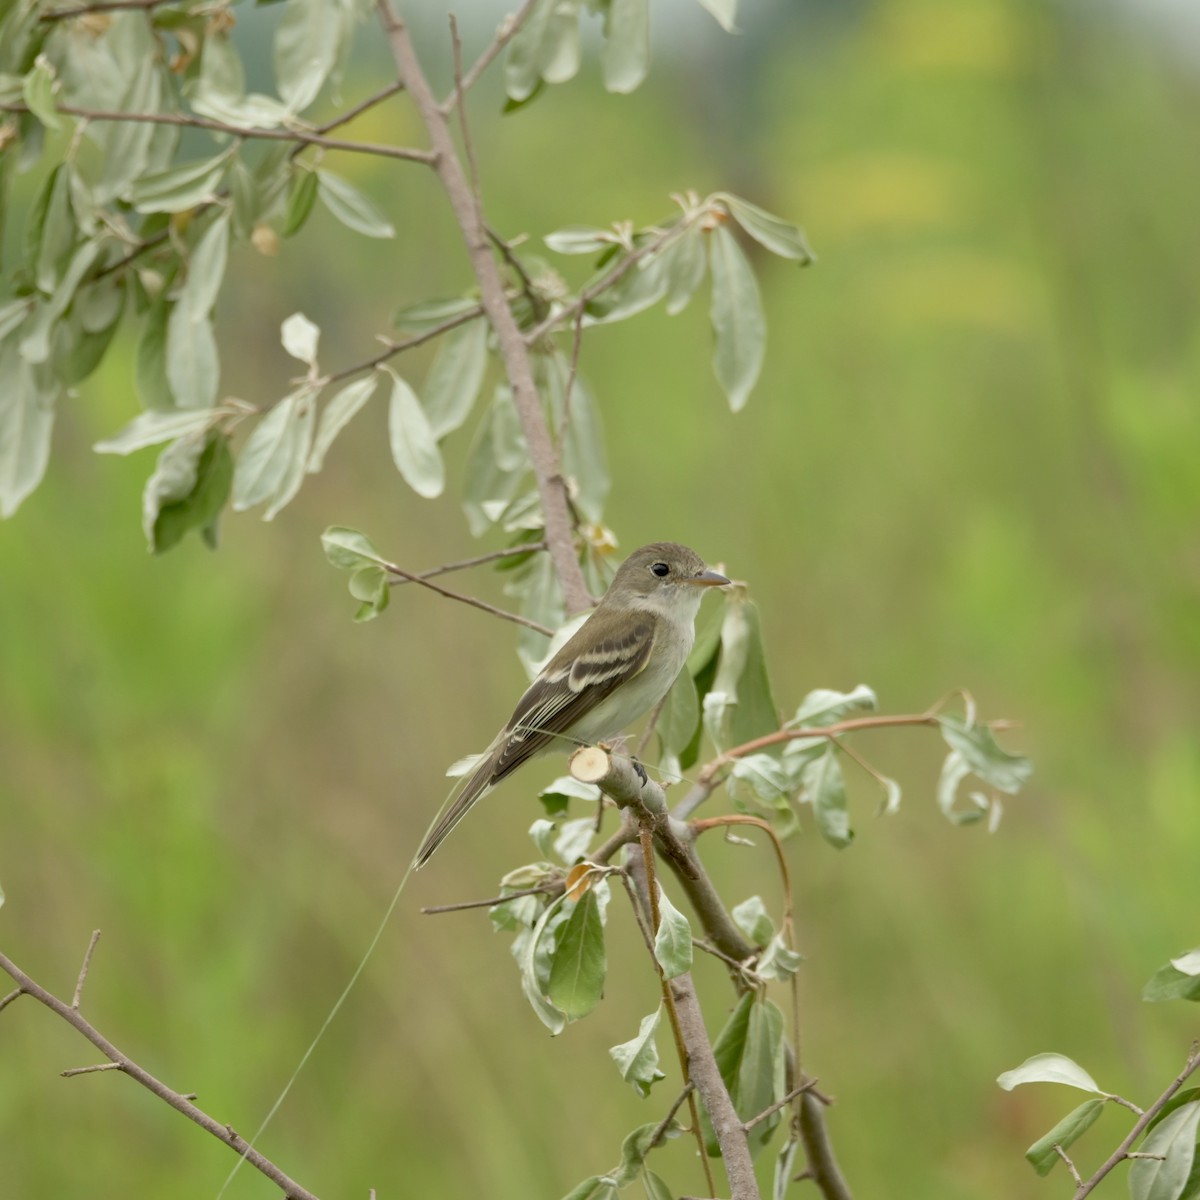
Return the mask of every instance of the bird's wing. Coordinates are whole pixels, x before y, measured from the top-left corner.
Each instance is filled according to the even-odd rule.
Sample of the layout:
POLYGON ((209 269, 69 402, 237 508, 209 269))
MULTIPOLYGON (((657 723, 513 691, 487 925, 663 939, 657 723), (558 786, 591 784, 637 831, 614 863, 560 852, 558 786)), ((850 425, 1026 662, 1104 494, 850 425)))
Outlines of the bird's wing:
POLYGON ((493 756, 490 780, 494 784, 552 743, 622 685, 639 674, 649 661, 654 639, 654 622, 640 619, 633 621, 616 636, 607 639, 580 654, 573 653, 570 641, 533 683, 519 701, 493 756))

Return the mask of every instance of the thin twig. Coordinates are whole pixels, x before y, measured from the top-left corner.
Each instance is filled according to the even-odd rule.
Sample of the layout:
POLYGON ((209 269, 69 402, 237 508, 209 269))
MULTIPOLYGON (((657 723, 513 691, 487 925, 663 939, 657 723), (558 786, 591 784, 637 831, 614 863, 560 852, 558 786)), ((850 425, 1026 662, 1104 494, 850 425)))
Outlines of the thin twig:
POLYGON ((106 1062, 77 1068, 68 1069, 60 1072, 60 1076, 65 1078, 92 1073, 123 1069, 122 1064, 118 1062, 106 1062))
POLYGON ((818 1079, 812 1078, 793 1089, 785 1096, 756 1115, 743 1123, 743 1129, 748 1131, 755 1126, 789 1104, 801 1095, 815 1087, 818 1079))
POLYGON ((478 169, 468 123, 462 77, 462 47, 456 16, 452 11, 449 15, 449 22, 451 37, 455 93, 457 98, 457 113, 468 170, 468 176, 475 205, 476 219, 481 226, 485 226, 482 216, 482 204, 478 169))
POLYGON ((426 915, 434 915, 495 906, 510 900, 538 894, 556 895, 564 889, 564 882, 560 880, 484 900, 460 902, 452 904, 421 907, 420 912, 426 915))
POLYGON ((1056 1143, 1052 1147, 1063 1163, 1078 1187, 1083 1186, 1084 1182, 1073 1161, 1060 1144, 1056 1143))
POLYGON ((82 992, 90 966, 92 956, 101 933, 100 929, 95 929, 92 934, 82 962, 71 1004, 72 1009, 79 1010, 82 992))
MULTIPOLYGON (((335 129, 348 124, 367 111, 403 90, 403 82, 395 81, 382 88, 356 105, 325 122, 314 127, 314 132, 319 135, 326 135, 335 129)), ((290 155, 293 159, 306 148, 306 143, 301 143, 294 148, 290 155)))
MULTIPOLYGON (((149 113, 90 109, 73 106, 58 106, 55 112, 94 121, 103 121, 160 124, 200 129, 230 135, 237 138, 280 141, 296 141, 329 149, 360 153, 433 165, 438 159, 435 151, 376 143, 350 141, 292 128, 280 129, 240 126, 184 113, 149 113)), ((0 112, 29 113, 28 105, 16 103, 0 104, 0 112)))
POLYGON ((648 1144, 651 1149, 662 1143, 668 1130, 678 1111, 695 1087, 694 1083, 688 1080, 655 1130, 648 1144))
POLYGON ((126 1074, 173 1108, 200 1126, 235 1151, 277 1186, 292 1200, 316 1200, 315 1196, 230 1129, 152 1075, 113 1044, 75 1008, 36 982, 5 955, 0 952, 0 966, 19 986, 19 990, 28 994, 74 1028, 126 1074))
POLYGON ((495 58, 522 26, 538 0, 525 0, 518 11, 505 17, 492 41, 469 68, 439 107, 443 115, 449 115, 453 108, 470 89, 495 58))
MULTIPOLYGON (((524 543, 438 566, 419 573, 418 578, 423 580, 485 564, 500 559, 518 556, 527 553, 547 550, 546 542, 542 540, 536 542, 524 543)), ((404 578, 393 581, 398 587, 410 581, 404 578)))
POLYGON ((82 5, 47 10, 39 14, 39 20, 49 22, 64 20, 95 13, 125 10, 149 10, 172 0, 99 0, 99 2, 82 5))
POLYGON ((524 626, 543 634, 549 639, 555 631, 520 614, 513 613, 466 594, 445 588, 415 574, 408 572, 389 562, 382 562, 384 569, 408 582, 416 583, 444 597, 464 603, 498 617, 524 626))
POLYGON ((26 994, 23 988, 18 987, 0 999, 0 1011, 1 1011, 22 995, 26 994))

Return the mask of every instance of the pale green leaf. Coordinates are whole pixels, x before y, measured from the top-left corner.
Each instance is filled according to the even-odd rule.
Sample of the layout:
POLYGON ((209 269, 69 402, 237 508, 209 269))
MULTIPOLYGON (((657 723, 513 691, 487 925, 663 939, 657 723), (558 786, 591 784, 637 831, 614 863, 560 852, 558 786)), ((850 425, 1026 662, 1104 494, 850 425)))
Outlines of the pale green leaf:
POLYGON ((477 399, 487 367, 487 322, 481 319, 468 322, 446 333, 441 340, 438 351, 426 377, 422 391, 431 432, 438 441, 460 427, 467 419, 477 399))
POLYGON ((651 1122, 638 1127, 625 1137, 622 1144, 621 1157, 621 1164, 613 1174, 613 1179, 618 1187, 624 1187, 633 1182, 643 1173, 646 1158, 656 1146, 660 1138, 679 1137, 680 1126, 673 1118, 666 1128, 662 1128, 659 1122, 651 1122))
POLYGON ((151 410, 140 413, 127 425, 111 437, 96 443, 92 448, 99 453, 124 455, 149 446, 185 437, 207 429, 213 422, 220 410, 151 410))
POLYGON ((613 230, 586 226, 571 226, 546 234, 542 240, 551 250, 566 255, 586 255, 601 252, 616 244, 620 244, 620 239, 613 230))
POLYGON ((641 1020, 637 1035, 629 1041, 610 1048, 609 1053, 616 1063, 623 1080, 631 1084, 643 1098, 647 1097, 653 1084, 666 1076, 658 1067, 658 1054, 655 1042, 655 1036, 662 1014, 661 1006, 641 1020))
POLYGON ((302 470, 308 447, 303 435, 304 423, 311 429, 312 397, 309 389, 302 389, 289 395, 272 406, 254 429, 238 457, 233 486, 233 506, 236 511, 242 511, 275 497, 290 485, 296 468, 294 461, 303 446, 302 470))
POLYGON ((62 128, 62 123, 57 112, 54 96, 56 81, 54 68, 49 59, 43 54, 38 54, 33 67, 24 77, 22 92, 25 103, 41 123, 48 128, 57 130, 62 128))
POLYGON ((1200 948, 1196 948, 1170 960, 1171 966, 1181 973, 1190 976, 1200 976, 1200 948))
POLYGON ((524 101, 531 96, 542 79, 543 44, 558 0, 535 0, 533 7, 520 28, 510 41, 506 51, 504 67, 504 82, 507 96, 516 101, 524 101))
POLYGON ((799 227, 784 220, 735 195, 722 192, 717 195, 743 230, 768 250, 779 256, 798 261, 802 266, 815 261, 815 256, 807 244, 803 231, 799 227))
POLYGON ((712 284, 711 319, 715 337, 713 365, 717 378, 726 394, 732 411, 737 412, 744 406, 760 374, 765 352, 766 327, 759 288, 750 264, 731 233, 721 225, 710 233, 712 284))
POLYGON ((302 313, 296 312, 285 319, 281 326, 281 341, 284 349, 293 358, 310 365, 316 365, 320 329, 302 313))
POLYGON ((306 472, 312 445, 316 406, 316 389, 304 389, 299 393, 294 416, 289 425, 286 466, 263 514, 263 520, 272 520, 294 497, 298 492, 306 472))
POLYGON ((793 1180, 796 1158, 800 1145, 799 1133, 792 1132, 776 1156, 772 1189, 772 1200, 787 1200, 793 1180))
POLYGON ((636 89, 646 76, 649 65, 649 37, 650 25, 649 0, 608 0, 605 23, 605 43, 601 52, 601 63, 605 88, 610 92, 627 94, 636 89))
POLYGON ((206 316, 196 320, 186 302, 180 301, 173 305, 167 320, 165 361, 167 379, 176 402, 180 408, 212 408, 217 398, 220 372, 217 347, 210 318, 206 316))
POLYGON ((391 592, 388 573, 380 566, 368 565, 359 568, 353 572, 348 585, 351 595, 361 603, 353 618, 357 623, 372 619, 385 609, 389 602, 391 592))
POLYGON ((781 982, 786 982, 792 979, 804 960, 803 955, 788 946, 781 931, 770 939, 755 966, 755 971, 761 978, 781 982))
POLYGON ((289 0, 275 34, 273 59, 279 94, 291 112, 300 112, 312 103, 336 64, 341 42, 351 28, 346 16, 349 7, 340 0, 289 0))
POLYGON ((691 969, 693 953, 691 927, 686 917, 673 905, 659 884, 659 899, 660 921, 655 937, 654 948, 655 955, 666 979, 671 979, 691 969))
POLYGON ((294 170, 285 217, 280 232, 282 237, 290 237, 301 229, 310 215, 318 193, 319 178, 315 171, 298 166, 294 170))
POLYGON ((1101 1096, 1106 1095, 1086 1070, 1069 1058, 1060 1054, 1051 1052, 1034 1055, 1015 1068, 1001 1074, 997 1079, 999 1086, 1008 1091, 1019 1085, 1035 1082, 1049 1082, 1065 1084, 1101 1096))
POLYGON ((1139 1149, 1140 1154, 1154 1157, 1139 1157, 1134 1160, 1129 1170, 1129 1187, 1132 1200, 1178 1200, 1189 1180, 1197 1149, 1197 1130, 1200 1125, 1200 1100, 1194 1100, 1170 1112, 1147 1136, 1139 1149))
POLYGON ((215 304, 225 273, 228 254, 230 219, 228 212, 223 212, 205 231, 191 252, 188 262, 186 279, 178 297, 177 306, 185 308, 188 316, 194 322, 200 322, 210 314, 215 304))
POLYGON ((697 226, 693 226, 666 246, 660 255, 667 284, 667 299, 666 310, 669 315, 676 315, 685 308, 704 279, 708 263, 705 242, 705 233, 697 226))
POLYGON ((778 729, 778 716, 768 677, 757 611, 742 592, 736 591, 728 596, 720 634, 720 658, 711 688, 702 703, 705 728, 716 747, 722 751, 778 729))
POLYGON ((588 816, 561 823, 553 845, 554 854, 568 865, 572 865, 584 857, 596 833, 596 822, 594 816, 588 816))
POLYGON ((539 54, 540 76, 547 83, 555 84, 565 82, 575 77, 582 62, 580 24, 582 0, 558 0, 552 11, 543 36, 539 54))
POLYGON ((951 748, 959 753, 971 772, 998 790, 1011 794, 1019 791, 1032 774, 1033 766, 1028 758, 1007 752, 1000 747, 990 729, 985 725, 966 726, 960 718, 943 714, 938 719, 944 739, 951 748))
POLYGON ((878 701, 874 692, 868 685, 860 684, 849 692, 839 692, 829 689, 816 689, 806 695, 792 718, 787 722, 785 727, 819 727, 836 723, 856 712, 874 712, 878 710, 878 701))
POLYGON ((352 382, 341 389, 326 403, 320 415, 307 467, 309 473, 316 473, 322 469, 325 457, 337 436, 373 395, 378 383, 378 375, 372 372, 352 382))
POLYGON ((553 1035, 560 1033, 567 1023, 567 1016, 548 999, 543 990, 543 980, 539 973, 539 948, 548 925, 559 916, 562 906, 566 901, 565 895, 548 906, 536 923, 522 947, 520 957, 522 990, 537 1016, 553 1035))
POLYGON ((134 180, 128 188, 124 197, 140 213, 168 213, 183 212, 215 197, 231 159, 233 149, 228 149, 211 158, 187 162, 134 180))
POLYGON ((736 925, 756 946, 765 947, 775 935, 775 927, 760 896, 754 895, 734 906, 731 915, 736 925))
POLYGON ((382 557, 367 537, 359 531, 346 527, 332 526, 327 528, 321 536, 321 542, 327 558, 334 567, 353 570, 367 564, 380 565, 383 561, 382 557))
POLYGON ((702 7, 706 9, 718 22, 725 31, 731 33, 738 32, 735 22, 738 0, 698 0, 702 7))
POLYGON ((164 449, 143 492, 143 528, 151 553, 160 554, 174 546, 191 529, 213 529, 229 495, 233 474, 233 461, 227 438, 221 433, 211 431, 182 437, 164 449))
POLYGON ((803 776, 805 800, 812 804, 818 828, 828 842, 838 848, 844 848, 852 842, 854 834, 850 826, 844 778, 836 747, 831 742, 823 755, 806 765, 803 776))
POLYGON ((610 1177, 606 1176, 592 1176, 584 1180, 563 1197, 562 1200, 617 1200, 618 1190, 610 1177))
POLYGON ((1061 1160, 1056 1147, 1066 1150, 1097 1120, 1103 1110, 1105 1101, 1094 1097, 1077 1107, 1025 1152, 1025 1156, 1039 1176, 1045 1176, 1061 1160))
POLYGON ((431 498, 440 495, 444 487, 444 465, 427 417, 414 391, 394 370, 384 366, 393 381, 389 411, 389 430, 392 455, 397 467, 405 481, 420 497, 431 498))
POLYGON ((101 242, 88 241, 81 244, 74 252, 51 297, 40 304, 33 317, 24 327, 24 335, 20 341, 20 354, 30 363, 44 363, 50 358, 52 337, 56 324, 72 302, 84 277, 101 251, 101 242))
POLYGON ((643 1171, 642 1180, 647 1200, 674 1200, 674 1193, 661 1177, 647 1168, 643 1171))
MULTIPOLYGON (((584 309, 585 317, 583 323, 585 327, 600 324, 609 324, 624 320, 641 312, 655 304, 667 294, 668 280, 662 259, 657 255, 649 255, 638 260, 633 267, 587 302, 584 309)), ((594 279, 587 286, 591 286, 598 281, 594 279)), ((606 269, 598 278, 608 273, 606 269)))
POLYGON ((0 517, 9 518, 41 481, 48 461, 58 386, 46 370, 36 367, 21 358, 14 341, 0 343, 0 377, 5 383, 0 389, 0 517))
POLYGON ((395 236, 394 226, 387 220, 372 201, 345 179, 326 170, 319 170, 318 175, 318 193, 321 200, 336 219, 351 229, 371 238, 391 238, 395 236))
POLYGON ((78 222, 72 209, 69 165, 60 163, 49 175, 28 218, 25 233, 26 259, 34 264, 36 283, 38 290, 47 295, 53 294, 63 271, 67 268, 79 236, 78 222))
POLYGON ((1182 972, 1171 962, 1158 969, 1145 986, 1141 997, 1148 1002, 1157 1002, 1174 999, 1200 1001, 1200 976, 1182 972))
POLYGON ((164 295, 160 295, 150 306, 136 352, 134 379, 137 396, 146 409, 171 409, 175 404, 169 381, 167 367, 167 336, 170 307, 164 295))
POLYGON ((469 312, 481 313, 479 300, 464 297, 434 301, 426 301, 400 309, 393 315, 393 324, 398 331, 410 336, 424 334, 452 319, 462 316, 469 312))
POLYGON ((23 297, 0 306, 0 340, 4 339, 21 325, 32 310, 35 302, 32 297, 23 297))

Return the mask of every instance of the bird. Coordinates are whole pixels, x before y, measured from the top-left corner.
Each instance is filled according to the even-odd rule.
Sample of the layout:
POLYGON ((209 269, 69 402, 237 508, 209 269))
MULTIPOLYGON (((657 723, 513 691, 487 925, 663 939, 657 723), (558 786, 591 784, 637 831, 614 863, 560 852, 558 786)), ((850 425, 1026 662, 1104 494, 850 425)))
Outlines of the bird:
POLYGON ((694 550, 674 542, 654 542, 632 552, 620 566, 600 602, 571 638, 550 658, 516 704, 510 718, 491 743, 457 797, 426 835, 413 862, 416 869, 424 866, 450 832, 483 795, 533 757, 551 751, 557 744, 587 745, 613 738, 663 699, 684 666, 695 638, 695 619, 707 588, 730 585, 729 578, 709 568, 694 550))

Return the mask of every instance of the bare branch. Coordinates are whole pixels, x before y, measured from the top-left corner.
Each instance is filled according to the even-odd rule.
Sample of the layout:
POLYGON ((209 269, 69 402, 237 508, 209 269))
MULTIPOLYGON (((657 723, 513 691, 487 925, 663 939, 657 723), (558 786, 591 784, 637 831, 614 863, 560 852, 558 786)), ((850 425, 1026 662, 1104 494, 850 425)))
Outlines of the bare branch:
POLYGON ((389 562, 382 562, 386 571, 400 578, 389 582, 395 583, 400 581, 416 583, 446 598, 455 600, 477 608, 490 614, 535 630, 549 638, 553 636, 554 630, 523 616, 497 607, 471 596, 437 585, 419 575, 412 574, 389 562))
POLYGON ((1083 1186, 1084 1182, 1073 1161, 1060 1144, 1054 1143, 1053 1148, 1058 1157, 1062 1160, 1077 1186, 1083 1186))
MULTIPOLYGON (((89 109, 72 106, 60 106, 55 110, 61 114, 95 121, 160 124, 199 129, 231 135, 238 138, 289 142, 293 141, 325 148, 418 162, 430 165, 436 164, 436 152, 414 148, 330 138, 322 134, 295 129, 274 129, 240 126, 182 113, 146 113, 89 109)), ((0 103, 0 111, 18 113, 30 112, 25 104, 0 103)))
MULTIPOLYGON (((5 955, 0 952, 0 966, 19 986, 19 990, 31 996, 75 1029, 110 1060, 112 1067, 131 1077, 171 1107, 193 1121, 236 1152, 283 1191, 292 1200, 318 1200, 315 1196, 258 1151, 251 1147, 227 1125, 221 1123, 199 1108, 183 1094, 176 1092, 140 1066, 105 1037, 74 1007, 57 997, 30 977, 5 955)), ((100 1067, 75 1069, 74 1073, 87 1073, 100 1067)))
MULTIPOLYGON (((506 558, 516 557, 527 553, 544 551, 547 547, 545 541, 540 541, 520 544, 449 563, 418 573, 417 579, 424 580, 506 558)), ((393 584, 400 586, 410 581, 406 579, 395 579, 393 584)))
POLYGON ((815 1087, 817 1082, 817 1078, 810 1078, 792 1090, 782 1098, 743 1123, 743 1128, 747 1131, 776 1112, 790 1104, 799 1096, 815 1087))
POLYGON ((547 427, 537 391, 527 346, 508 302, 500 269, 492 253, 484 223, 453 141, 445 113, 441 110, 421 67, 407 27, 389 0, 377 0, 377 8, 400 74, 427 129, 435 158, 434 165, 457 219, 480 290, 481 302, 497 338, 536 479, 547 539, 568 614, 588 609, 592 603, 575 552, 574 528, 568 505, 567 485, 547 427))
POLYGON ((64 1070, 59 1074, 65 1078, 92 1073, 123 1069, 122 1064, 118 1062, 107 1062, 98 1064, 64 1070))
POLYGON ((72 1009, 79 1010, 82 992, 90 966, 93 953, 100 936, 101 931, 97 929, 93 931, 82 962, 71 1004, 72 1009))
POLYGON ((440 106, 440 111, 445 115, 449 115, 456 103, 461 103, 464 96, 505 46, 519 30, 531 12, 538 0, 525 0, 517 12, 504 18, 493 40, 478 57, 440 106))
POLYGON ((25 993, 24 988, 18 987, 0 999, 0 1012, 18 998, 25 993))
POLYGON ((563 880, 559 880, 504 895, 483 900, 469 901, 443 905, 421 907, 420 912, 425 915, 437 915, 486 907, 490 908, 507 901, 527 896, 543 894, 550 896, 559 895, 565 888, 563 880))

